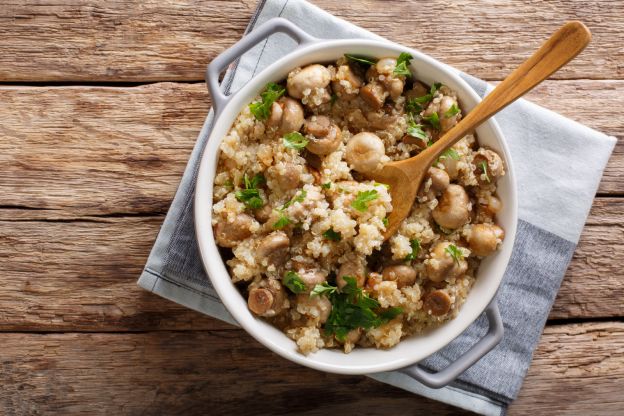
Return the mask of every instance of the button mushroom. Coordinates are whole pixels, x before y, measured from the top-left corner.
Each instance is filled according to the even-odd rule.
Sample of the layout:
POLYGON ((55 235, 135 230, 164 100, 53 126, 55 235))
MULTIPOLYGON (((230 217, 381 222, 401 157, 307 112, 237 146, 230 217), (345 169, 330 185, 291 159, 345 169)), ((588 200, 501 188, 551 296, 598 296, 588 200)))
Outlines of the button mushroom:
POLYGON ((384 86, 377 82, 373 81, 373 82, 367 84, 360 89, 360 97, 369 105, 373 108, 377 110, 381 108, 384 103, 386 98, 389 94, 384 87, 384 86))
POLYGON ((219 221, 214 227, 215 238, 218 245, 222 247, 233 247, 237 245, 237 243, 245 239, 251 235, 250 228, 253 222, 253 218, 245 213, 240 213, 235 217, 233 221, 219 221))
POLYGON ((286 262, 290 245, 290 241, 287 235, 281 231, 276 231, 262 238, 255 253, 262 263, 266 265, 273 265, 277 266, 282 265, 286 262))
POLYGON ((441 290, 436 290, 431 292, 424 297, 423 307, 425 311, 429 312, 434 316, 440 316, 444 315, 448 313, 451 307, 451 299, 445 291, 441 290))
POLYGON ((337 68, 336 77, 334 81, 332 81, 332 88, 335 93, 339 96, 348 96, 353 95, 357 93, 362 84, 361 78, 356 74, 354 72, 349 65, 342 65, 337 68))
POLYGON ((273 103, 271 110, 271 114, 266 124, 271 127, 277 127, 277 134, 281 135, 293 132, 299 131, 304 121, 304 113, 302 105, 298 101, 288 97, 283 97, 278 101, 273 103))
POLYGON ((383 280, 396 281, 398 289, 407 286, 411 286, 415 283, 417 275, 416 271, 411 267, 407 265, 391 265, 384 268, 382 272, 383 280))
POLYGON ((438 204, 432 212, 433 219, 442 227, 449 229, 455 229, 460 227, 467 223, 470 218, 471 204, 467 194, 463 187, 455 184, 451 184, 446 188, 441 197, 438 204))
POLYGON ((297 311, 301 313, 318 319, 319 323, 323 324, 326 322, 330 314, 332 307, 331 301, 324 296, 311 296, 307 294, 300 294, 296 296, 297 302, 297 311))
POLYGON ((269 204, 264 204, 261 208, 257 209, 254 211, 254 215, 257 221, 264 223, 270 219, 273 210, 269 204))
POLYGON ((368 173, 373 172, 381 166, 382 159, 385 154, 385 147, 383 141, 375 134, 368 132, 361 132, 352 137, 347 144, 346 149, 346 160, 350 167, 356 171, 362 173, 368 173))
POLYGON ((436 194, 440 193, 447 189, 450 183, 450 179, 447 173, 443 170, 435 167, 431 167, 428 171, 428 177, 431 178, 431 184, 430 189, 436 194))
POLYGON ((441 130, 444 132, 449 130, 456 125, 458 121, 461 117, 461 111, 454 115, 446 114, 454 105, 457 106, 457 100, 450 96, 443 96, 439 104, 439 115, 441 130))
POLYGON ((308 293, 312 291, 317 284, 321 284, 326 281, 326 277, 323 273, 318 270, 306 270, 299 273, 301 279, 304 283, 306 287, 306 290, 308 293))
POLYGON ((302 167, 298 165, 291 163, 285 163, 280 167, 270 168, 276 179, 278 185, 281 190, 285 191, 297 188, 299 184, 302 171, 302 167))
POLYGON ((452 243, 445 241, 436 244, 431 250, 429 259, 425 261, 425 268, 427 276, 429 279, 435 282, 440 282, 449 277, 451 278, 459 276, 466 272, 467 268, 467 263, 463 256, 455 257, 451 255, 452 249, 449 249, 452 243))
POLYGON ((328 86, 331 78, 331 74, 327 68, 319 64, 313 64, 303 68, 297 72, 293 71, 288 75, 287 84, 287 90, 289 95, 294 98, 301 99, 312 90, 316 88, 324 88, 328 86))
POLYGON ((469 246, 471 252, 478 256, 487 256, 494 252, 502 241, 504 237, 504 233, 503 229, 496 225, 492 224, 474 224, 471 228, 468 238, 469 246))
POLYGON ((257 287, 250 288, 248 296, 248 306, 251 311, 257 315, 265 317, 271 317, 280 313, 286 307, 286 297, 282 285, 274 279, 268 279, 262 281, 257 287))
POLYGON ((495 152, 491 150, 481 148, 474 155, 473 162, 475 166, 475 174, 479 183, 482 184, 490 183, 494 182, 496 178, 503 176, 505 172, 504 168, 504 164, 500 156, 495 152))
POLYGON ((357 287, 363 287, 366 279, 366 269, 364 264, 360 258, 354 256, 348 258, 340 267, 337 274, 336 281, 338 287, 341 288, 346 285, 346 281, 344 280, 344 276, 354 277, 356 280, 357 287))
POLYGON ((307 134, 308 142, 306 149, 314 154, 323 156, 333 152, 337 149, 342 141, 341 129, 326 116, 313 116, 305 121, 304 128, 304 132, 307 134))

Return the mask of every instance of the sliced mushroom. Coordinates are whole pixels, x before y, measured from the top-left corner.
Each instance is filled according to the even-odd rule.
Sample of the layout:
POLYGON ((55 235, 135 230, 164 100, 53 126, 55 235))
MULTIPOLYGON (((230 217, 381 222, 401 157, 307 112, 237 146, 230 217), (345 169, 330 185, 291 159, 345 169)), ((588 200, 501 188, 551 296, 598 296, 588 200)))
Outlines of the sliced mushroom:
POLYGON ((384 87, 384 86, 377 82, 370 82, 360 89, 360 97, 368 104, 374 109, 380 109, 383 105, 386 98, 389 94, 384 87))
POLYGON ((276 180, 280 189, 284 191, 295 189, 299 186, 302 170, 301 166, 290 163, 286 163, 279 169, 272 169, 276 176, 276 180))
POLYGON ((277 134, 282 135, 300 130, 304 121, 304 113, 302 105, 298 101, 288 97, 283 97, 278 101, 273 103, 271 110, 271 114, 266 124, 271 127, 277 127, 277 134))
POLYGON ((435 167, 431 167, 428 171, 428 177, 432 180, 430 188, 436 195, 442 192, 447 189, 450 183, 450 179, 447 173, 443 170, 435 167))
POLYGON ((300 99, 304 97, 306 90, 310 91, 316 88, 322 88, 327 87, 331 79, 331 75, 328 69, 322 65, 318 64, 313 64, 303 68, 299 71, 290 73, 287 80, 287 90, 289 95, 294 98, 300 99))
POLYGON ((342 141, 341 129, 326 116, 313 116, 305 121, 304 127, 304 131, 307 135, 309 141, 306 147, 308 151, 314 154, 323 156, 333 152, 337 149, 342 141))
POLYGON ((398 289, 408 286, 411 286, 415 283, 417 275, 416 270, 411 267, 407 265, 391 265, 384 268, 382 272, 383 280, 396 281, 398 289))
POLYGON ((423 306, 424 310, 430 312, 434 316, 440 316, 444 315, 448 313, 451 307, 451 298, 445 291, 441 290, 436 290, 426 295, 424 299, 423 306))
POLYGON ((350 167, 356 171, 362 173, 369 173, 374 171, 381 167, 381 163, 382 159, 385 154, 385 147, 383 141, 375 134, 368 132, 361 132, 352 137, 347 144, 346 149, 346 160, 350 167))
POLYGON ((441 197, 438 204, 432 212, 433 219, 441 226, 448 229, 455 229, 460 227, 467 223, 470 218, 471 204, 467 194, 463 187, 455 184, 451 184, 446 188, 441 197))
POLYGON ((250 288, 248 296, 248 308, 254 313, 260 316, 267 317, 271 317, 276 315, 283 311, 287 305, 286 296, 282 286, 276 279, 265 279, 258 285, 250 288))
POLYGON ((215 238, 218 245, 222 247, 228 247, 230 248, 236 246, 241 241, 245 239, 251 235, 250 228, 253 222, 253 218, 247 214, 241 213, 236 216, 232 222, 226 221, 219 221, 214 227, 215 238))
POLYGON ((256 253, 261 262, 266 261, 267 265, 273 265, 278 266, 282 265, 286 262, 290 245, 290 241, 286 233, 280 231, 276 231, 262 238, 258 246, 256 253))
POLYGON ((318 323, 322 324, 326 322, 331 312, 332 306, 331 302, 324 296, 311 296, 308 294, 299 294, 297 297, 297 302, 298 306, 297 311, 304 314, 318 319, 318 323))
POLYGON ((491 150, 481 148, 474 155, 473 162, 475 166, 475 175, 480 184, 492 183, 499 177, 505 175, 504 164, 501 157, 495 152, 491 150), (484 165, 486 170, 484 173, 484 165))
POLYGON ((504 232, 502 228, 494 224, 476 224, 472 226, 468 239, 470 251, 478 256, 487 256, 493 253, 497 249, 499 244, 504 238, 504 232))
POLYGON ((452 243, 445 241, 436 244, 431 250, 429 259, 425 261, 425 270, 429 279, 435 282, 440 282, 446 279, 459 276, 465 273, 467 269, 467 261, 463 258, 453 258, 447 249, 452 243))
POLYGON ((264 223, 270 219, 272 213, 272 209, 270 205, 271 204, 265 204, 264 206, 254 211, 254 215, 256 219, 257 220, 262 223, 264 223))
POLYGON ((336 79, 332 83, 332 88, 335 93, 340 96, 348 96, 352 95, 357 94, 358 90, 361 86, 362 82, 361 78, 357 75, 349 65, 342 65, 338 67, 336 74, 336 79))
POLYGON ((362 260, 358 257, 354 256, 350 256, 340 267, 337 274, 336 279, 337 286, 340 288, 344 287, 346 285, 346 281, 344 280, 344 276, 352 277, 356 279, 357 287, 363 287, 366 279, 366 269, 364 264, 362 260))

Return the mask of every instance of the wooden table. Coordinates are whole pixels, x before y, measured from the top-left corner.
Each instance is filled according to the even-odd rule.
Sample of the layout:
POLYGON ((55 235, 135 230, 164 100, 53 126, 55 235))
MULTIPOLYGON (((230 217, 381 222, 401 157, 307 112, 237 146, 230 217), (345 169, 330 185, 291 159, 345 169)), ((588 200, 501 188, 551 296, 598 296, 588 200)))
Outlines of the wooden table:
MULTIPOLYGON (((295 365, 271 354, 242 331, 140 290, 135 283, 157 234, 211 101, 202 82, 205 64, 242 35, 256 5, 256 1, 167 1, 66 2, 1 0, 0 5, 0 331, 0 413, 7 415, 38 414, 300 414, 462 414, 456 409, 362 377, 324 374, 295 365)), ((582 55, 531 94, 529 99, 606 133, 623 138, 624 74, 624 6, 623 2, 477 0, 417 2, 364 1, 357 5, 333 0, 315 0, 320 7, 400 43, 417 48, 467 72, 493 82, 500 80, 566 19, 580 19, 591 28, 595 40, 582 55)), ((610 161, 577 250, 561 288, 520 395, 509 414, 624 414, 624 198, 624 147, 619 143, 610 161)))

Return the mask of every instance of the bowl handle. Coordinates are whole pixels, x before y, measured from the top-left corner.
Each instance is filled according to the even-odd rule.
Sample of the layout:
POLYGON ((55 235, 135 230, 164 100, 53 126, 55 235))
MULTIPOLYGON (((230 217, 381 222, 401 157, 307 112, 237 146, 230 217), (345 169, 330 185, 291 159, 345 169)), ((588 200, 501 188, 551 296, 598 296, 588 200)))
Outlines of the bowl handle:
POLYGON ((298 47, 316 41, 317 39, 308 34, 291 22, 283 18, 272 18, 246 35, 231 47, 220 54, 207 66, 206 73, 206 80, 209 92, 211 96, 216 117, 231 98, 223 93, 218 81, 220 73, 232 62, 264 39, 275 33, 283 33, 289 36, 298 43, 298 47))
POLYGON ((501 340, 504 332, 502 320, 495 298, 488 306, 485 311, 489 326, 488 332, 474 345, 454 362, 444 369, 436 373, 431 373, 423 369, 417 364, 397 370, 431 388, 440 388, 445 386, 451 382, 494 348, 501 340))

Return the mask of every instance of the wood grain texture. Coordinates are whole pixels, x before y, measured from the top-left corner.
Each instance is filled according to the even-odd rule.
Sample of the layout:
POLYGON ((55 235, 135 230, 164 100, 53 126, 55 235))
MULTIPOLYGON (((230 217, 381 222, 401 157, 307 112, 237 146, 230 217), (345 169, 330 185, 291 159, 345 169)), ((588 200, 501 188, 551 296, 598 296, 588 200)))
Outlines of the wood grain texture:
MULTIPOLYGON (((157 212, 164 214, 172 198, 210 104, 204 84, 157 83, 136 87, 119 88, 99 87, 0 87, 0 155, 3 173, 0 177, 1 206, 27 207, 42 210, 39 215, 46 218, 74 217, 83 215, 132 214, 157 212)), ((624 87, 624 81, 548 81, 530 94, 530 98, 590 126, 615 136, 624 137, 624 126, 619 115, 624 87)), ((599 191, 608 194, 624 194, 624 144, 619 143, 609 163, 599 191)))
MULTIPOLYGON (((125 0, 95 4, 84 1, 22 3, 15 0, 2 0, 0 6, 0 81, 108 81, 201 80, 207 63, 241 36, 257 4, 256 0, 218 1, 173 0, 136 2, 125 0)), ((480 2, 465 0, 452 2, 437 0, 418 5, 402 1, 366 0, 357 3, 316 0, 312 2, 333 14, 404 45, 417 48, 447 63, 481 78, 501 79, 527 57, 558 27, 567 20, 580 20, 587 24, 594 36, 591 46, 569 66, 557 74, 556 78, 585 78, 624 79, 623 23, 620 18, 624 13, 624 3, 605 0, 595 2, 555 0, 551 1, 491 0, 485 5, 480 2)))
MULTIPOLYGON (((165 414, 201 415, 206 414, 298 414, 303 415, 358 414, 374 415, 407 414, 463 415, 468 413, 359 376, 341 376, 318 372, 298 366, 271 353, 240 330, 217 330, 204 332, 158 332, 131 334, 3 334, 2 362, 3 387, 0 391, 0 405, 6 415, 37 414, 52 414, 74 415, 87 413, 160 415, 165 414)), ((622 394, 624 375, 624 323, 593 323, 546 328, 519 399, 511 407, 509 415, 582 413, 596 415, 616 414, 624 405, 622 394)))
MULTIPOLYGON (((18 216, 10 221, 0 220, 0 258, 10 259, 4 263, 0 279, 0 331, 123 331, 213 329, 225 328, 229 326, 153 295, 136 286, 136 281, 142 270, 163 218, 162 216, 143 218, 109 218, 87 217, 72 220, 64 219, 40 221, 18 216)), ((623 225, 624 199, 609 198, 597 200, 550 316, 550 319, 612 317, 624 316, 624 279, 620 264, 616 259, 624 258, 624 229, 623 225)), ((0 210, 0 217, 5 218, 20 210, 0 210)))

